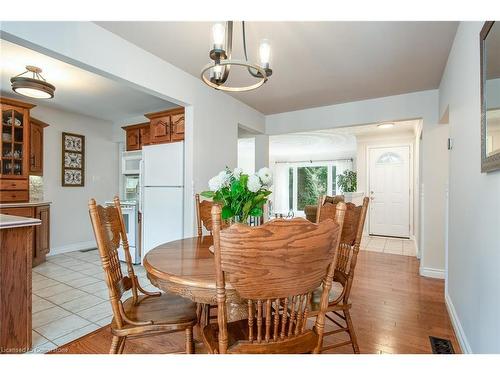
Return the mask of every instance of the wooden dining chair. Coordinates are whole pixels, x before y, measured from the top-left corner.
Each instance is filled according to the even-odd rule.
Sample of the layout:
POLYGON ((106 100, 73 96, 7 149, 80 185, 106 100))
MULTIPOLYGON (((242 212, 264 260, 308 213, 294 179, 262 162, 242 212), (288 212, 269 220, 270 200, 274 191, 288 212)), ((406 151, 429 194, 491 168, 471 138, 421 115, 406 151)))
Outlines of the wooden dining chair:
POLYGON ((214 238, 218 316, 218 321, 203 328, 202 336, 209 353, 276 353, 319 353, 322 344, 325 316, 332 279, 338 252, 336 250, 339 242, 345 208, 342 202, 337 212, 337 223, 332 220, 327 220, 319 224, 315 224, 302 218, 289 220, 277 219, 270 221, 259 227, 235 224, 224 230, 220 226, 220 207, 216 206, 212 207, 213 234, 214 238), (247 300, 249 318, 228 323, 226 301, 226 281, 230 282, 232 286, 243 300, 247 300), (313 327, 307 327, 308 309, 312 294, 323 282, 322 302, 313 327))
MULTIPOLYGON (((197 218, 197 228, 199 238, 203 235, 203 226, 212 236, 212 221, 211 210, 215 203, 209 200, 205 200, 201 201, 199 194, 195 194, 195 199, 197 218)), ((216 305, 205 304, 197 303, 197 316, 199 324, 203 327, 207 325, 211 318, 211 311, 216 311, 216 305)), ((222 223, 223 226, 228 226, 224 223, 222 223)), ((213 319, 216 316, 212 316, 213 319)))
MULTIPOLYGON (((351 344, 354 352, 359 353, 359 348, 351 316, 350 311, 352 305, 349 300, 354 277, 354 273, 369 202, 369 197, 364 197, 362 206, 357 206, 352 203, 347 203, 343 227, 339 247, 338 259, 335 269, 333 279, 334 285, 330 291, 326 317, 329 320, 339 328, 329 331, 325 330, 324 336, 339 334, 345 331, 349 336, 349 340, 338 343, 323 346, 322 351, 331 349, 346 345, 351 344), (340 289, 335 287, 340 285, 340 289)), ((326 202, 323 197, 319 199, 317 224, 336 216, 336 205, 326 202)), ((311 317, 319 313, 321 307, 319 301, 312 301, 311 308, 311 317)))
POLYGON ((214 204, 215 203, 209 200, 205 200, 201 201, 199 194, 195 194, 195 198, 197 218, 197 224, 198 236, 203 236, 203 226, 211 235, 212 231, 212 223, 211 210, 214 204))
POLYGON ((345 196, 343 195, 336 195, 332 196, 325 195, 318 197, 318 203, 316 207, 316 223, 320 222, 319 221, 319 216, 321 211, 320 208, 321 207, 328 203, 330 204, 326 207, 334 207, 340 202, 345 202, 345 196))
POLYGON ((114 197, 114 206, 104 207, 96 204, 94 199, 89 200, 89 211, 109 293, 113 314, 111 329, 113 336, 110 350, 110 354, 119 354, 123 352, 126 339, 148 336, 184 330, 186 337, 186 353, 193 353, 193 327, 196 323, 196 307, 194 303, 179 296, 157 292, 148 292, 141 287, 133 269, 119 198, 114 197), (123 276, 118 255, 118 249, 121 242, 126 258, 127 276, 123 276), (124 293, 131 290, 132 296, 123 301, 124 293))

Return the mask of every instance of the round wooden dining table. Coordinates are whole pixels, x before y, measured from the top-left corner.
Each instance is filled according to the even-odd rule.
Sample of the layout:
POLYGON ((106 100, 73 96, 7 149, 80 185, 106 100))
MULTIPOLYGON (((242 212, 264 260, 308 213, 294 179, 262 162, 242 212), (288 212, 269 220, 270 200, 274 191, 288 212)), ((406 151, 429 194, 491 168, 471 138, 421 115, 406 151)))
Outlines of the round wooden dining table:
MULTIPOLYGON (((212 236, 201 236, 178 240, 160 245, 148 252, 144 258, 143 263, 149 279, 154 286, 166 292, 173 293, 199 303, 217 305, 216 290, 216 280, 214 255, 208 250, 213 243, 212 236)), ((245 319, 248 313, 246 301, 242 300, 234 288, 226 280, 226 296, 228 317, 229 321, 245 319)))

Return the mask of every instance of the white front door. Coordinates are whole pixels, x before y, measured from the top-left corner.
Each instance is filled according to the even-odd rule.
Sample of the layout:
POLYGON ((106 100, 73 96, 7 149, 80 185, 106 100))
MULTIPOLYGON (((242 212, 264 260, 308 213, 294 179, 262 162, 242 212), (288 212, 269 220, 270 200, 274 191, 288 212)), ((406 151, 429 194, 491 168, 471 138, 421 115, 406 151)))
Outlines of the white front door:
POLYGON ((395 147, 373 148, 369 149, 369 180, 370 214, 369 233, 375 235, 380 235, 400 237, 409 237, 410 227, 410 192, 409 183, 410 175, 409 146, 399 146, 395 147))

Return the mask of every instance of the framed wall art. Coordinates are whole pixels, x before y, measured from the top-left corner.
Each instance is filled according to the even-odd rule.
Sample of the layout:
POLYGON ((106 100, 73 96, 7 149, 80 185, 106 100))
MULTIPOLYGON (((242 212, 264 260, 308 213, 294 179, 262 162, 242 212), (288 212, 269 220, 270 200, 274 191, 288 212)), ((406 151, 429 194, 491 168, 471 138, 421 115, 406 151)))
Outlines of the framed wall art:
POLYGON ((84 186, 85 176, 85 136, 81 135, 62 132, 62 186, 71 187, 80 187, 84 186))

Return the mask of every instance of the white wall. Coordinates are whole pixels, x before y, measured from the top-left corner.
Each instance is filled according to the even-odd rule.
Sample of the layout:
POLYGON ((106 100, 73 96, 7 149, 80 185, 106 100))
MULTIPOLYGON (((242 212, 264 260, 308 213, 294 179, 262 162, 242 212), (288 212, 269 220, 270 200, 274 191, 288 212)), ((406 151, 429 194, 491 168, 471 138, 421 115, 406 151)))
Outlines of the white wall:
POLYGON ((96 73, 123 82, 169 101, 186 107, 185 187, 185 198, 186 202, 184 219, 185 235, 194 234, 195 224, 193 193, 207 189, 208 179, 227 165, 232 168, 237 165, 237 144, 238 124, 264 134, 265 120, 262 114, 230 96, 210 88, 202 83, 200 79, 189 74, 91 22, 2 22, 1 26, 3 38, 96 73))
POLYGON ((246 138, 242 138, 238 139, 238 159, 237 166, 242 169, 243 169, 244 173, 248 174, 252 174, 256 171, 255 155, 256 157, 255 151, 256 153, 255 137, 250 137, 246 138))
POLYGON ((255 136, 255 157, 254 155, 255 163, 255 172, 264 167, 269 167, 269 153, 270 149, 269 144, 269 136, 264 134, 259 134, 255 136))
POLYGON ((445 277, 445 213, 446 191, 448 183, 449 153, 447 146, 447 141, 449 134, 449 126, 445 124, 424 124, 422 136, 422 145, 421 182, 420 187, 423 200, 421 204, 423 215, 421 244, 419 242, 419 250, 421 258, 420 267, 420 273, 425 276, 441 278, 445 277))
POLYGON ((440 113, 444 113, 449 107, 450 136, 453 140, 453 149, 450 154, 449 218, 447 303, 463 350, 467 352, 482 353, 500 353, 500 250, 500 171, 485 174, 480 172, 480 106, 479 35, 483 22, 462 22, 459 26, 441 83, 439 102, 440 113))
POLYGON ((406 120, 423 118, 425 124, 436 124, 438 120, 437 112, 438 90, 432 90, 417 92, 373 99, 289 112, 266 116, 266 134, 282 134, 294 132, 318 130, 355 125, 368 124, 387 121, 406 120))
MULTIPOLYGON (((417 212, 422 218, 413 218, 416 222, 424 224, 415 226, 417 238, 421 239, 417 245, 421 256, 421 274, 432 277, 444 278, 444 250, 445 236, 444 231, 446 176, 443 172, 448 169, 448 161, 446 153, 446 126, 438 125, 438 89, 418 92, 309 109, 266 116, 266 133, 271 134, 280 134, 303 131, 311 131, 331 128, 391 121, 415 119, 422 119, 423 134, 421 147, 422 151, 420 185, 425 185, 425 190, 419 193, 422 201, 417 212)), ((415 189, 416 194, 420 187, 415 189)))
POLYGON ((112 199, 114 195, 118 194, 118 175, 117 144, 112 141, 112 123, 107 121, 38 105, 31 111, 31 115, 51 125, 44 129, 44 200, 52 201, 51 208, 50 237, 51 255, 63 252, 89 248, 95 246, 95 241, 88 212, 88 202, 90 198, 94 198, 100 203, 112 199), (63 187, 61 182, 62 132, 67 132, 85 135, 85 187, 63 187))

